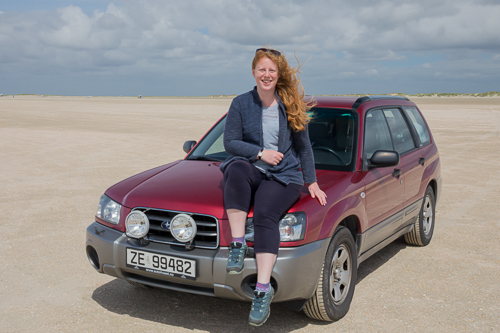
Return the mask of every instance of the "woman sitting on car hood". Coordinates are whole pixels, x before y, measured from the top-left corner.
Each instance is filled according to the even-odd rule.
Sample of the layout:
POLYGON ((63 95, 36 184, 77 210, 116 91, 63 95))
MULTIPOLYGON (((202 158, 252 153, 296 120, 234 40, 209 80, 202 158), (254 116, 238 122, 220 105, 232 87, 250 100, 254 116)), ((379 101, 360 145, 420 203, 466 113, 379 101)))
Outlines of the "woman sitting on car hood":
POLYGON ((249 320, 250 325, 260 326, 268 319, 270 311, 269 306, 275 292, 270 285, 270 278, 278 253, 280 243, 279 222, 280 218, 299 198, 304 183, 308 183, 309 193, 322 205, 326 205, 326 195, 319 187, 316 181, 313 153, 307 129, 308 117, 306 112, 309 108, 303 100, 304 92, 297 76, 298 70, 289 66, 285 57, 280 51, 260 47, 256 52, 252 65, 252 73, 256 81, 256 86, 253 90, 238 96, 233 100, 227 115, 223 139, 225 150, 232 156, 221 165, 221 170, 224 174, 225 185, 224 192, 224 204, 230 224, 232 239, 226 269, 229 274, 240 274, 244 268, 244 259, 248 248, 244 238, 246 221, 248 212, 253 204, 254 242, 258 275, 249 320))

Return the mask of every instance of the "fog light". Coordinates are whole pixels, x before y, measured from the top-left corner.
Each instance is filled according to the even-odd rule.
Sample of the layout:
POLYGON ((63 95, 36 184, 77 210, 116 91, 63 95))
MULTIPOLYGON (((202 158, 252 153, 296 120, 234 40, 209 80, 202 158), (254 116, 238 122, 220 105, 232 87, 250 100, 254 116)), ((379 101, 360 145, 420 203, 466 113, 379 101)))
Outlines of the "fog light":
POLYGON ((193 218, 186 214, 177 214, 172 220, 170 226, 170 231, 174 238, 180 242, 185 243, 190 242, 195 237, 197 230, 197 226, 193 218))
POLYGON ((142 211, 136 210, 130 213, 127 217, 125 222, 126 228, 126 233, 129 237, 138 239, 142 238, 148 234, 149 230, 149 221, 146 215, 142 211))
POLYGON ((91 246, 87 246, 86 253, 87 251, 87 256, 90 263, 98 272, 100 268, 98 253, 97 255, 97 253, 95 249, 91 246))

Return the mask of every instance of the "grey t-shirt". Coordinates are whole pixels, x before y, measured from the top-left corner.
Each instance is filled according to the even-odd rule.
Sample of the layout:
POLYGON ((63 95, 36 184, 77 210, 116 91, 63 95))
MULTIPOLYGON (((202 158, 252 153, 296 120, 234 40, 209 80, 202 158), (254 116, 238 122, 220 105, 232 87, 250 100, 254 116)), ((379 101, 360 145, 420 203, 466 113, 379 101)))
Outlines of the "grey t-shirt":
MULTIPOLYGON (((264 150, 278 150, 279 126, 279 115, 278 103, 270 107, 262 107, 262 122, 264 150)), ((258 170, 264 173, 267 170, 273 166, 261 160, 256 160, 252 163, 258 170)))

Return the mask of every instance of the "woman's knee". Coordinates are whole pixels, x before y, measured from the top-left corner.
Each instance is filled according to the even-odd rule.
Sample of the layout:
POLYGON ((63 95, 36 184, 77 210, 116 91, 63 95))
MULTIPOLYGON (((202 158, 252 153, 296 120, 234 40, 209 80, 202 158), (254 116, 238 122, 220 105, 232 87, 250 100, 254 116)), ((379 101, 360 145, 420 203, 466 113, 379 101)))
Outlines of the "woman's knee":
POLYGON ((242 160, 238 160, 229 164, 226 169, 224 173, 224 178, 226 179, 230 177, 239 177, 243 175, 246 176, 250 174, 252 170, 250 169, 254 167, 247 161, 242 160))
POLYGON ((258 207, 254 206, 253 216, 253 220, 254 224, 258 227, 270 228, 274 229, 279 224, 279 220, 281 216, 281 212, 274 209, 262 209, 262 207, 258 207))

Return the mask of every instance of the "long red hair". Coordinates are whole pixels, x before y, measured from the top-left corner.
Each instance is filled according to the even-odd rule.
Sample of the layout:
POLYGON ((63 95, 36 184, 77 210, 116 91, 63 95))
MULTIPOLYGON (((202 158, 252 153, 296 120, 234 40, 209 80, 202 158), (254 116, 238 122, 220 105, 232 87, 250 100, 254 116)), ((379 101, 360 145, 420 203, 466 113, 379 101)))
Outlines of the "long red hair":
POLYGON ((282 102, 286 109, 288 122, 293 130, 297 132, 300 131, 305 130, 305 125, 309 122, 309 118, 307 112, 312 106, 304 102, 305 93, 298 75, 299 74, 300 64, 296 69, 288 65, 288 62, 283 54, 278 55, 273 52, 259 50, 256 53, 252 62, 252 70, 254 70, 257 64, 262 58, 266 57, 275 62, 278 68, 279 77, 276 86, 276 90, 282 102))

